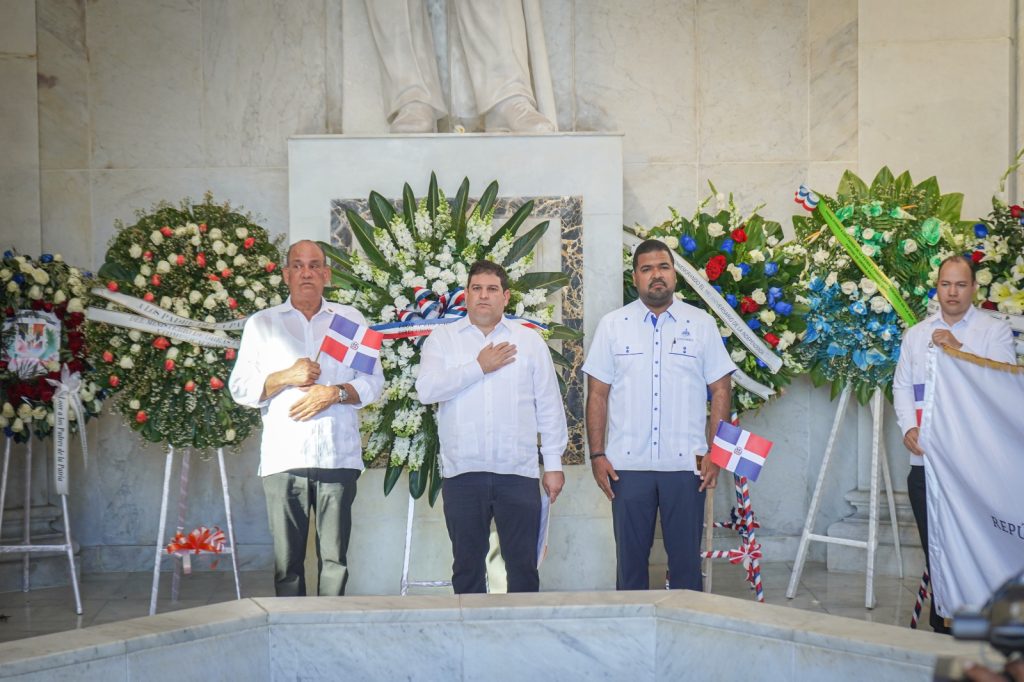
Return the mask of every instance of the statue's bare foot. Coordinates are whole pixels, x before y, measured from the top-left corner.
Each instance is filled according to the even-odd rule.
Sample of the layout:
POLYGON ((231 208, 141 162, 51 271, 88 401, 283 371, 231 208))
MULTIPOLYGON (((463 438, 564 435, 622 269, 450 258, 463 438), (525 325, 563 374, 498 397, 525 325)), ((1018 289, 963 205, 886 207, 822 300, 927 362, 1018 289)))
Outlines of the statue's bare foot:
POLYGON ((485 127, 488 132, 538 133, 555 132, 555 126, 532 105, 528 98, 521 96, 515 96, 504 99, 487 112, 485 119, 485 127))
POLYGON ((395 134, 435 133, 436 113, 430 105, 420 102, 414 101, 403 106, 390 124, 390 133, 395 134))

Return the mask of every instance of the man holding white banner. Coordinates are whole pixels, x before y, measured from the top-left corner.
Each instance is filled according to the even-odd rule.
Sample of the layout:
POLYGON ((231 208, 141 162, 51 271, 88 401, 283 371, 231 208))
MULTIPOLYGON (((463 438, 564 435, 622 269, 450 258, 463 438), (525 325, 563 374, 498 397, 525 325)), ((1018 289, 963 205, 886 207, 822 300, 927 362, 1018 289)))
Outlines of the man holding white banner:
POLYGON ((305 596, 305 563, 310 510, 316 508, 316 538, 319 563, 318 594, 322 596, 342 596, 348 576, 346 557, 351 528, 351 507, 356 494, 356 482, 363 468, 361 444, 356 410, 375 401, 382 392, 384 380, 380 363, 374 363, 371 373, 364 373, 328 357, 321 365, 314 359, 336 314, 365 327, 364 317, 350 306, 327 302, 322 295, 331 275, 324 252, 314 241, 302 240, 289 247, 283 275, 291 296, 283 304, 256 313, 246 321, 236 363, 228 384, 235 402, 261 410, 263 426, 259 475, 263 478, 270 530, 274 540, 276 596, 305 596))
MULTIPOLYGON (((927 560, 929 554, 928 503, 929 495, 925 471, 925 450, 921 441, 921 420, 926 396, 929 350, 937 346, 945 346, 993 360, 1013 364, 1016 360, 1011 328, 1006 323, 992 318, 973 307, 972 303, 977 287, 972 260, 962 256, 951 256, 940 264, 936 285, 936 292, 940 310, 908 330, 904 336, 893 382, 894 405, 906 448, 910 453, 910 472, 907 479, 908 493, 927 560)), ((949 629, 937 613, 934 601, 931 606, 930 623, 935 632, 949 633, 949 629)), ((966 393, 967 399, 961 397, 957 402, 973 402, 974 394, 966 393)), ((988 423, 982 419, 977 425, 988 423)), ((975 451, 971 448, 962 452, 975 451)))
POLYGON ((611 501, 617 560, 617 590, 649 589, 649 556, 653 544, 656 516, 660 513, 669 569, 669 588, 701 590, 700 547, 706 490, 715 487, 719 470, 708 455, 713 437, 708 428, 707 408, 708 392, 711 397, 710 423, 715 427, 729 416, 732 373, 737 369, 726 350, 714 319, 707 313, 675 299, 676 275, 671 252, 661 240, 646 240, 635 248, 633 280, 640 299, 602 317, 582 371, 588 374, 586 417, 592 471, 599 487, 611 501))

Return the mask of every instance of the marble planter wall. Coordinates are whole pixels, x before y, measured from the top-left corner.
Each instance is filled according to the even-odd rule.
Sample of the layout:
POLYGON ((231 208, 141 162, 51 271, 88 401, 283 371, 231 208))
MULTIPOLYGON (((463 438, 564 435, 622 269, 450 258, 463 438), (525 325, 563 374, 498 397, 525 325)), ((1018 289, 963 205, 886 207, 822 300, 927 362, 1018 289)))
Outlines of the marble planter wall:
MULTIPOLYGON (((666 220, 670 205, 689 213, 712 180, 747 209, 765 201, 764 213, 789 227, 792 191, 800 182, 831 189, 846 167, 871 175, 882 163, 911 168, 917 178, 936 173, 943 189, 966 191, 965 214, 983 214, 991 193, 1024 134, 1019 118, 1018 1, 832 0, 543 0, 541 8, 561 130, 623 133, 623 223, 666 220)), ((289 232, 288 137, 303 134, 377 135, 385 130, 378 66, 362 0, 4 0, 0 15, 0 240, 29 253, 55 249, 83 268, 98 268, 115 225, 161 199, 199 198, 206 190, 249 210, 276 235, 289 232)), ((114 417, 104 417, 90 432, 97 453, 89 470, 76 472, 73 518, 86 569, 146 568, 157 528, 151 502, 159 496, 162 452, 139 443, 114 417)), ((775 557, 791 556, 832 417, 827 395, 799 381, 786 399, 747 420, 752 429, 776 437, 779 449, 754 493, 775 557)), ((243 560, 265 567, 269 554, 262 490, 255 476, 257 449, 252 442, 228 463, 243 560)), ((852 512, 843 495, 858 486, 868 431, 862 416, 845 430, 833 488, 822 513, 821 529, 852 512)), ((220 494, 211 468, 209 481, 196 482, 191 507, 198 522, 219 522, 220 494)), ((382 523, 403 525, 404 500, 381 498, 369 474, 363 501, 391 509, 382 523)), ((897 489, 904 488, 905 458, 888 411, 887 439, 897 489)), ((434 25, 446 27, 447 0, 426 0, 434 25)), ((594 506, 586 523, 608 531, 602 508, 594 506)), ((616 250, 618 243, 588 244, 587 249, 616 250)))

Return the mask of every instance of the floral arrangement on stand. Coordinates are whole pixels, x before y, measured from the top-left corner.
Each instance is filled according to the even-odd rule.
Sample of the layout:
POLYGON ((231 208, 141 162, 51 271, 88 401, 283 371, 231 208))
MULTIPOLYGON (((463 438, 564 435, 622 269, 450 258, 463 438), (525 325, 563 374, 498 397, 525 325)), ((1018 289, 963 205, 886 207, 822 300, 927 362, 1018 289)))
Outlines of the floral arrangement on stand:
POLYGON ((1024 315, 1024 208, 1019 205, 1008 205, 997 198, 993 198, 993 210, 988 216, 974 225, 974 242, 967 252, 976 264, 976 275, 979 287, 975 300, 981 307, 1013 315, 1024 315))
MULTIPOLYGON (((370 192, 369 203, 372 224, 351 210, 346 213, 360 250, 343 251, 322 243, 331 261, 334 290, 329 294, 337 301, 354 306, 372 322, 424 322, 430 319, 465 315, 464 292, 470 265, 481 258, 503 264, 510 277, 512 315, 534 322, 549 340, 579 338, 575 331, 551 321, 555 310, 548 297, 568 284, 568 277, 562 272, 529 272, 535 247, 549 226, 546 220, 517 237, 517 232, 532 211, 533 201, 525 202, 504 224, 492 229, 498 182, 491 182, 475 206, 470 207, 468 178, 463 181, 453 202, 449 203, 432 172, 426 196, 417 201, 410 186, 405 183, 401 204, 394 206, 378 192, 370 192)), ((404 469, 409 471, 409 492, 417 499, 427 490, 432 505, 440 491, 439 444, 434 406, 423 405, 417 400, 414 385, 418 370, 421 337, 391 338, 387 335, 380 353, 386 381, 382 399, 362 412, 361 428, 367 439, 363 457, 369 462, 386 462, 385 495, 392 490, 404 469)), ((566 365, 563 357, 551 350, 557 364, 566 365)))
MULTIPOLYGON (((55 423, 53 400, 59 382, 77 381, 77 391, 83 415, 87 419, 99 415, 106 391, 94 382, 80 380, 76 377, 90 370, 84 329, 84 311, 89 285, 89 275, 67 264, 60 254, 43 254, 38 260, 6 250, 0 269, 0 308, 3 312, 0 370, 0 426, 7 437, 19 442, 26 442, 33 434, 42 439, 51 434, 55 423), (30 323, 26 318, 38 320, 30 323)), ((78 431, 77 412, 72 409, 69 413, 71 430, 78 431)))
POLYGON ((179 207, 162 202, 129 226, 119 223, 98 276, 106 289, 93 290, 97 299, 107 299, 104 310, 89 309, 88 337, 94 380, 116 396, 114 407, 144 439, 180 447, 214 448, 241 443, 259 422, 259 412, 236 405, 226 389, 245 316, 280 303, 287 294, 277 267, 281 256, 277 242, 269 239, 266 230, 226 204, 215 204, 208 193, 201 204, 184 200, 179 207), (124 308, 138 315, 119 313, 124 308))
MULTIPOLYGON (((781 226, 758 215, 756 209, 746 217, 738 210, 731 195, 727 199, 712 186, 712 194, 701 203, 692 218, 685 218, 672 208, 670 220, 650 228, 637 227, 629 230, 639 238, 659 238, 697 269, 703 279, 707 280, 751 329, 782 358, 782 367, 775 373, 743 345, 730 327, 718 320, 720 332, 734 362, 749 378, 778 392, 804 369, 794 350, 806 328, 803 318, 806 307, 796 301, 796 289, 805 261, 805 249, 798 243, 785 243, 781 226), (714 212, 708 208, 713 199, 717 203, 714 212)), ((760 407, 766 399, 736 384, 733 391, 733 411, 738 414, 760 407)), ((624 253, 625 300, 629 301, 638 298, 632 283, 632 255, 627 249, 624 253)), ((683 277, 677 277, 677 296, 707 309, 705 304, 683 277)))
POLYGON ((962 194, 942 194, 934 177, 915 185, 908 171, 895 178, 888 168, 882 168, 869 186, 849 170, 843 175, 835 196, 816 197, 836 215, 852 244, 878 268, 882 277, 868 277, 826 224, 821 209, 806 205, 814 213, 792 217, 796 232, 808 249, 807 266, 804 276, 807 332, 797 353, 808 366, 813 383, 820 386, 829 381, 833 400, 848 385, 861 404, 866 404, 876 389, 884 389, 891 399, 891 383, 904 327, 925 315, 935 271, 944 254, 966 238, 970 224, 960 222, 962 194), (893 294, 902 298, 903 317, 884 293, 891 282, 893 294))

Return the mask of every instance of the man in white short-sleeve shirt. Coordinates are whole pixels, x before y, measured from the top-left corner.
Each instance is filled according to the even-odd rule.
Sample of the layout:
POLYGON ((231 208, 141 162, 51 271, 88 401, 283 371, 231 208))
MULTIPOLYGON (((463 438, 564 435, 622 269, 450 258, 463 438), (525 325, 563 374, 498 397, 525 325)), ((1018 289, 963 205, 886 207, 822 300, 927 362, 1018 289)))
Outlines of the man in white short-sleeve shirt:
MULTIPOLYGON (((910 454, 910 471, 907 478, 908 494, 927 561, 928 547, 927 496, 924 468, 924 451, 918 446, 920 410, 923 405, 929 348, 934 345, 945 345, 993 360, 1014 364, 1016 359, 1012 330, 1008 324, 979 311, 972 304, 978 287, 971 259, 959 255, 949 257, 940 264, 936 284, 936 295, 941 310, 914 325, 904 334, 893 381, 893 401, 904 444, 910 454)), ((934 631, 948 634, 949 629, 932 605, 929 620, 934 631)))
POLYGON ((715 427, 729 416, 732 372, 737 370, 724 346, 716 324, 708 313, 675 299, 676 273, 668 246, 658 240, 647 240, 635 249, 633 277, 640 299, 602 317, 582 370, 588 375, 587 432, 593 476, 612 504, 617 564, 617 589, 649 589, 648 560, 653 543, 656 517, 660 511, 671 588, 703 589, 699 555, 706 489, 715 488, 719 469, 707 456, 715 427), (710 422, 706 414, 709 392, 711 401, 710 422))

